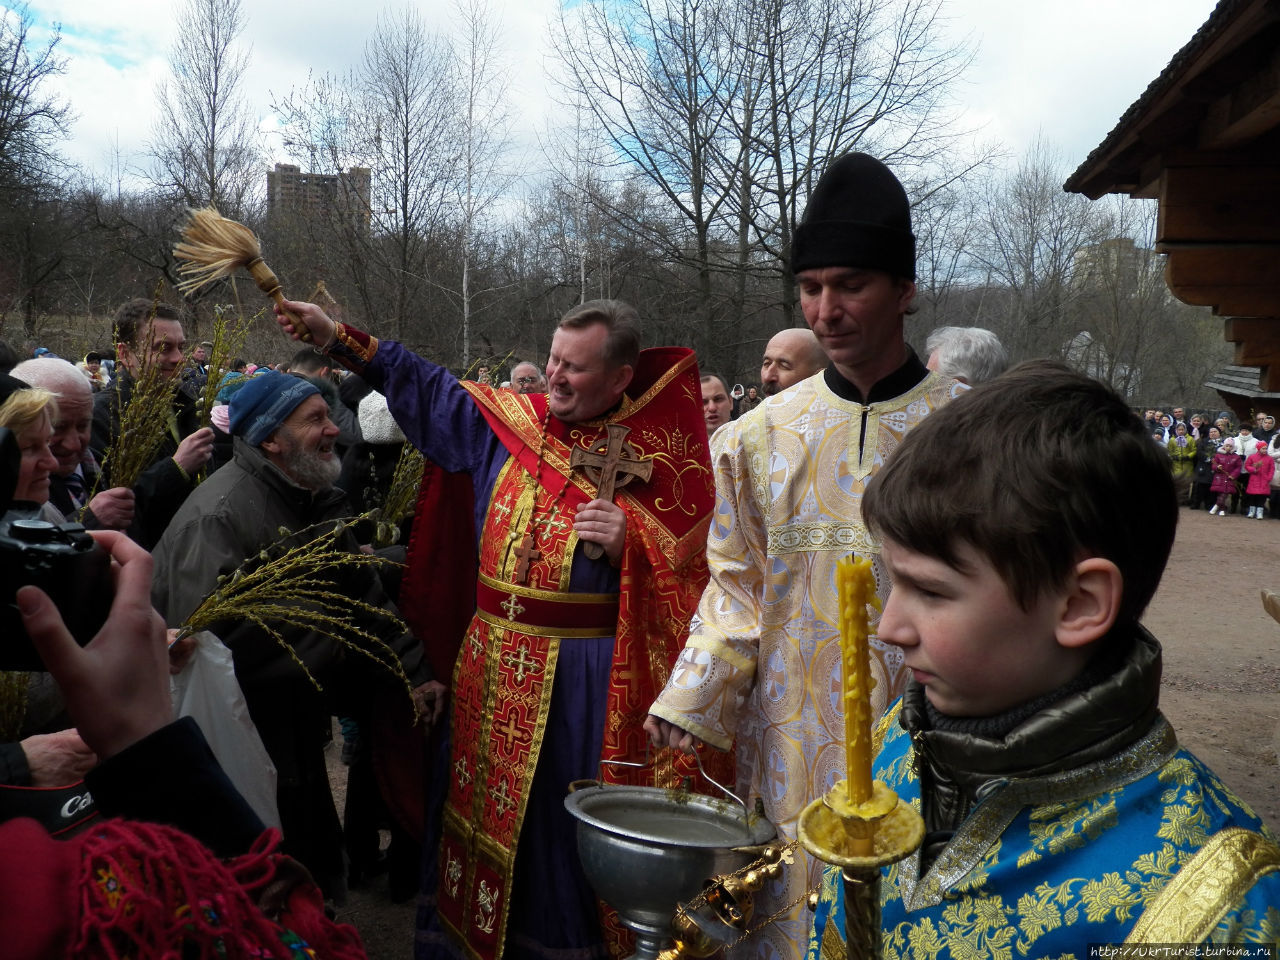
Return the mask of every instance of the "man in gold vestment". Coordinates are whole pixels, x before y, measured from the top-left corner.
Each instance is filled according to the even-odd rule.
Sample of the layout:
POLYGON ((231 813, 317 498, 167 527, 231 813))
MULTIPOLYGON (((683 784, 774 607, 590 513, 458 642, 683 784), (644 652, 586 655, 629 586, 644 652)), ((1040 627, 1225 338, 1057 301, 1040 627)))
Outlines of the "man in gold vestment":
MULTIPOLYGON (((711 449, 718 498, 707 547, 711 581, 702 596, 685 649, 645 723, 655 743, 688 748, 698 740, 728 751, 735 741, 739 790, 763 800, 766 813, 786 840, 793 840, 802 807, 845 776, 836 563, 851 552, 874 558, 878 595, 887 596, 889 584, 858 508, 864 486, 914 425, 965 388, 928 370, 903 339, 903 318, 915 294, 915 259, 908 201, 899 181, 882 163, 861 153, 835 159, 819 181, 795 236, 791 261, 804 318, 831 360, 827 369, 769 398, 761 405, 717 433, 711 449)), ((731 955, 793 960, 803 955, 810 919, 803 900, 820 879, 821 866, 797 847, 794 864, 756 895, 754 924, 780 912, 777 922, 760 928, 731 955)), ((872 639, 873 709, 879 716, 905 687, 901 652, 872 639)))

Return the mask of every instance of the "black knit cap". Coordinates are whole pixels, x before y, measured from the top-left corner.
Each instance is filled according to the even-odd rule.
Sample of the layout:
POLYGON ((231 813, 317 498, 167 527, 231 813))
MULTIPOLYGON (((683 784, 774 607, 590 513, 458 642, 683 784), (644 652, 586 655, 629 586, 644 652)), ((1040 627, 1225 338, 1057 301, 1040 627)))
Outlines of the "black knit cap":
POLYGON ((831 163, 820 178, 810 198, 792 243, 791 267, 793 274, 806 270, 835 266, 882 270, 894 276, 915 278, 915 239, 911 229, 910 207, 905 191, 896 176, 880 161, 864 153, 844 154, 831 163))
MULTIPOLYGON (((21 454, 16 437, 9 429, 0 427, 0 515, 7 510, 17 484, 21 463, 21 454)), ((31 388, 28 384, 7 374, 0 373, 0 405, 17 391, 31 388)))
POLYGON ((30 389, 29 384, 6 373, 0 373, 0 405, 12 394, 22 390, 30 389))

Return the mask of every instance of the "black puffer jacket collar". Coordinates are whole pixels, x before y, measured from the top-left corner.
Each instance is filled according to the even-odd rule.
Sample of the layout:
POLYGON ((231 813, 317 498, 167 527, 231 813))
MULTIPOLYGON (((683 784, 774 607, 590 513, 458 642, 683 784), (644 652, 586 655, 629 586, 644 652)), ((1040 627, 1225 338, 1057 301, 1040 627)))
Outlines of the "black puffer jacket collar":
POLYGON ((974 731, 1001 730, 1001 718, 983 718, 969 722, 950 720, 942 730, 930 718, 923 687, 911 681, 903 701, 899 722, 911 736, 923 795, 926 831, 950 835, 985 794, 1007 780, 1041 776, 1073 769, 1115 754, 1147 733, 1159 715, 1158 702, 1162 652, 1158 641, 1141 627, 1132 627, 1123 635, 1112 635, 1101 641, 1115 652, 1093 668, 1099 679, 1079 690, 1072 684, 1039 702, 1045 704, 1028 715, 1011 710, 1013 725, 1002 734, 986 735, 974 731))

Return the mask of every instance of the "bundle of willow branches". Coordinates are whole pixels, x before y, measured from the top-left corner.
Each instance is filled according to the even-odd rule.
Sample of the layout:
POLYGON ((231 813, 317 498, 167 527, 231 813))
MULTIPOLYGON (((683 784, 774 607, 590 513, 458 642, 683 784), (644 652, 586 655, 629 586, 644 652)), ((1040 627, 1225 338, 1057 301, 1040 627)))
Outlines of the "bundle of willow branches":
POLYGON ((480 367, 488 367, 490 371, 488 379, 484 382, 491 386, 498 386, 499 382, 495 378, 493 372, 499 369, 510 361, 514 355, 514 350, 509 350, 502 358, 492 359, 485 357, 478 358, 469 365, 459 380, 470 380, 474 378, 480 367))
POLYGON ((215 403, 222 373, 230 369, 232 360, 241 355, 249 331, 256 317, 246 317, 237 303, 234 309, 231 305, 219 305, 215 307, 215 317, 213 323, 212 350, 206 364, 210 374, 197 401, 199 425, 205 427, 211 424, 211 412, 215 403))
MULTIPOLYGON (((128 400, 116 410, 119 420, 118 427, 104 455, 100 480, 109 473, 110 485, 131 488, 136 484, 140 476, 155 460, 167 433, 171 432, 176 440, 176 424, 173 403, 179 384, 179 378, 165 375, 158 361, 152 359, 150 349, 140 352, 141 365, 128 400)), ((149 318, 145 324, 139 325, 138 338, 150 339, 150 324, 153 318, 149 318)), ((112 399, 119 404, 121 399, 118 391, 112 399)))
POLYGON ((408 627, 391 612, 340 592, 325 572, 335 569, 377 565, 391 562, 375 555, 352 550, 338 542, 348 530, 365 516, 335 522, 331 521, 294 533, 284 530, 282 539, 251 557, 231 574, 220 577, 217 588, 190 614, 178 632, 178 639, 229 621, 248 621, 258 626, 280 645, 319 691, 321 686, 285 638, 283 631, 296 629, 316 632, 367 658, 392 672, 412 695, 412 687, 393 648, 362 623, 382 622, 403 633, 408 627))
POLYGON ((395 543, 399 538, 399 523, 414 512, 425 467, 423 455, 407 441, 402 447, 385 499, 381 506, 370 513, 376 521, 375 546, 385 546, 395 543))

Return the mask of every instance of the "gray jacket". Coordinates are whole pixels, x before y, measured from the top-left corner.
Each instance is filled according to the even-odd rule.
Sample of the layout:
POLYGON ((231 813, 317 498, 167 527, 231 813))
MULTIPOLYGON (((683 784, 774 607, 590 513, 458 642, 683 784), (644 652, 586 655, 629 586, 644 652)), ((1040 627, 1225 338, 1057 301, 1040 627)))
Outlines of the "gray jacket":
MULTIPOLYGON (((236 437, 233 460, 216 471, 187 498, 156 547, 152 600, 170 626, 179 626, 217 586, 218 577, 229 574, 265 549, 303 528, 352 515, 345 494, 339 489, 317 493, 296 485, 258 450, 236 437)), ((218 626, 213 631, 231 649, 240 682, 259 683, 300 673, 287 652, 261 628, 251 622, 237 621, 218 626)), ((327 678, 346 681, 352 669, 360 673, 370 661, 322 634, 296 628, 281 631, 294 651, 323 685, 327 678)), ((320 571, 340 594, 394 611, 394 607, 373 567, 361 566, 320 571)), ((372 618, 363 626, 378 635, 396 652, 411 682, 416 686, 430 678, 419 641, 372 618)), ((354 536, 349 532, 342 534, 352 552, 359 550, 354 536)), ((290 545, 303 540, 290 538, 290 545)), ((307 540, 321 531, 311 531, 307 540)))

